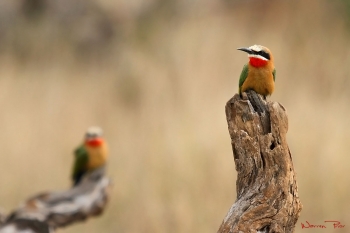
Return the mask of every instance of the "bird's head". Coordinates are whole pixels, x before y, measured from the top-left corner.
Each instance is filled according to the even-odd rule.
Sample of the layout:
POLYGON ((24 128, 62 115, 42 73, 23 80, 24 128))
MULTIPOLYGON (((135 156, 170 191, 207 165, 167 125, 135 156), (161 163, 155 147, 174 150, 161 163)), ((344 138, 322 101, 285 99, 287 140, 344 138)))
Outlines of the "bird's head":
POLYGON ((99 127, 89 127, 85 135, 85 143, 90 146, 95 147, 99 146, 103 143, 103 139, 102 134, 103 132, 101 128, 99 127))
POLYGON ((273 59, 271 52, 269 49, 263 46, 259 45, 254 45, 247 48, 239 48, 237 49, 248 53, 249 61, 250 64, 255 67, 260 67, 268 65, 270 63, 272 63, 273 59))

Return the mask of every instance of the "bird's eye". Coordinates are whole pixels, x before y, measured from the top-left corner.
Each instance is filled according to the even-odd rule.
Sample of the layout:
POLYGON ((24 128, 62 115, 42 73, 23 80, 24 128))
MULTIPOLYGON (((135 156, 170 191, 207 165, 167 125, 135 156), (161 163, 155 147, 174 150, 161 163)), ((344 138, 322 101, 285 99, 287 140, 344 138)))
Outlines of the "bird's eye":
POLYGON ((270 60, 270 56, 269 53, 266 52, 262 50, 262 51, 259 52, 259 56, 260 55, 264 57, 269 60, 270 60))

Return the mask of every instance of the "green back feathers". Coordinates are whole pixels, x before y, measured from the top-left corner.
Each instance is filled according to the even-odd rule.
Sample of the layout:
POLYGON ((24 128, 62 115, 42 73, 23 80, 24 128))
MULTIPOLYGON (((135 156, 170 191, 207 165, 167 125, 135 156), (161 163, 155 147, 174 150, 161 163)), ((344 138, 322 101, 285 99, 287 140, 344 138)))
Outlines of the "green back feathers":
POLYGON ((248 75, 248 64, 245 64, 241 73, 239 81, 239 94, 241 94, 241 88, 248 75))
POLYGON ((273 72, 272 71, 274 81, 275 81, 276 75, 276 69, 274 69, 273 72))
POLYGON ((75 185, 79 182, 86 171, 86 165, 88 161, 88 154, 86 149, 84 145, 82 145, 76 149, 74 153, 75 155, 75 162, 74 164, 72 178, 74 182, 74 186, 75 185))

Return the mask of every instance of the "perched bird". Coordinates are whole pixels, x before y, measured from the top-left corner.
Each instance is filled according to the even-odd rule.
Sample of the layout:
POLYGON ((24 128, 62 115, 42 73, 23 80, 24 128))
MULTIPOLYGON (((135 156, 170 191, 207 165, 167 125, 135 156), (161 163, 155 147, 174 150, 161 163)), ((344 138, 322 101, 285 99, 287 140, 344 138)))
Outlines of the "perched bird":
POLYGON ((244 65, 239 81, 239 92, 240 96, 244 91, 253 90, 259 94, 263 95, 266 99, 266 96, 271 95, 274 90, 274 85, 276 74, 276 70, 273 63, 273 58, 272 54, 269 49, 263 46, 259 45, 254 45, 247 48, 239 48, 237 49, 248 53, 249 62, 244 65))
POLYGON ((105 165, 108 156, 108 152, 107 145, 102 136, 102 129, 98 127, 90 127, 87 131, 82 145, 78 147, 75 151, 75 162, 73 167, 73 171, 72 178, 75 186, 80 182, 85 173, 89 172, 104 165, 105 165))

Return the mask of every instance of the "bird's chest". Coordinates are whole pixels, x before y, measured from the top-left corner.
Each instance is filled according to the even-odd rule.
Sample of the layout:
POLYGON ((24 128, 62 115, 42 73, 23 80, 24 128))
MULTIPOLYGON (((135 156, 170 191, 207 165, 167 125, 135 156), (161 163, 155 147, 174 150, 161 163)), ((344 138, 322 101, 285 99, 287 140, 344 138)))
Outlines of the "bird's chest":
POLYGON ((251 69, 250 71, 249 69, 248 77, 250 80, 251 81, 255 83, 262 83, 270 81, 272 78, 272 72, 271 72, 267 69, 251 69))
POLYGON ((88 147, 87 150, 89 156, 88 157, 87 169, 94 169, 103 165, 104 165, 107 159, 107 154, 106 147, 104 146, 100 147, 88 147))
POLYGON ((256 91, 258 93, 267 96, 265 95, 270 95, 273 91, 274 87, 274 84, 272 72, 268 69, 262 69, 254 68, 249 70, 247 79, 246 80, 242 88, 243 89, 247 90, 248 89, 252 89, 256 91))

